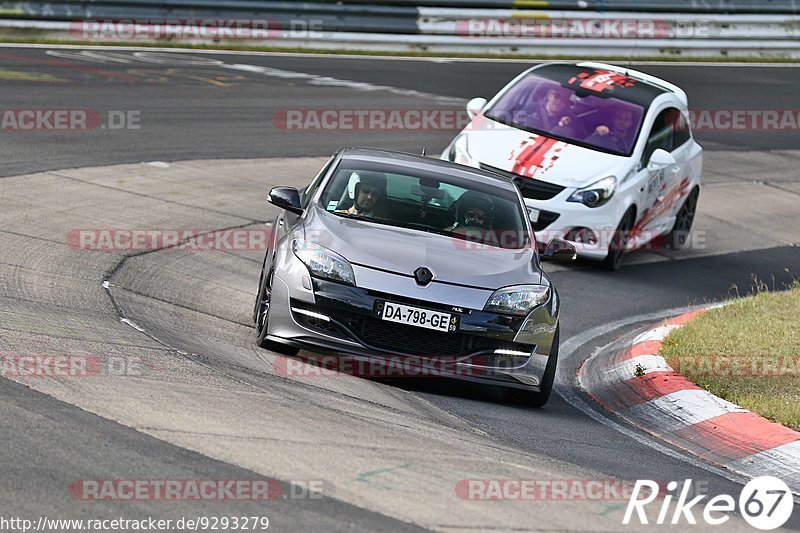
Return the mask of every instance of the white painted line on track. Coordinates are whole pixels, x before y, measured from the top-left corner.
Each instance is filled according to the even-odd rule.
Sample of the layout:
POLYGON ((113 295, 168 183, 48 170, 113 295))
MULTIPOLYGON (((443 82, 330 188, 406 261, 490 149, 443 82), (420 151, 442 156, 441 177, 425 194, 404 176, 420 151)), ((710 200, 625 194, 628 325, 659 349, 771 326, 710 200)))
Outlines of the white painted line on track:
POLYGON ((192 55, 173 55, 151 50, 136 52, 130 55, 120 54, 113 50, 85 50, 71 51, 47 49, 46 54, 51 56, 78 61, 86 61, 94 63, 133 63, 137 61, 160 64, 169 64, 180 58, 179 64, 209 66, 276 78, 302 81, 311 85, 333 87, 340 87, 363 92, 386 92, 396 95, 434 101, 455 106, 462 106, 465 101, 461 98, 443 96, 415 90, 338 78, 259 65, 236 63, 227 63, 220 60, 192 55))
POLYGON ((368 83, 298 72, 290 71, 257 65, 221 63, 218 67, 285 79, 302 79, 311 85, 341 87, 347 88, 358 91, 370 92, 381 91, 404 96, 408 96, 434 100, 455 105, 463 104, 463 99, 436 95, 408 89, 404 89, 385 85, 376 85, 368 83))
MULTIPOLYGON (((581 61, 581 59, 567 60, 560 59, 488 58, 471 58, 442 56, 438 57, 412 57, 408 56, 347 54, 256 51, 243 51, 220 49, 207 49, 175 48, 99 45, 45 44, 13 43, 0 43, 0 48, 63 49, 144 51, 152 51, 178 53, 263 56, 270 57, 289 57, 300 58, 307 57, 318 58, 371 60, 376 61, 408 61, 442 63, 447 62, 499 63, 524 64, 532 65, 549 61, 581 61)), ((777 63, 771 62, 764 63, 754 62, 732 62, 650 61, 625 61, 624 64, 632 66, 668 66, 691 67, 788 68, 800 68, 800 63, 796 62, 777 63)))

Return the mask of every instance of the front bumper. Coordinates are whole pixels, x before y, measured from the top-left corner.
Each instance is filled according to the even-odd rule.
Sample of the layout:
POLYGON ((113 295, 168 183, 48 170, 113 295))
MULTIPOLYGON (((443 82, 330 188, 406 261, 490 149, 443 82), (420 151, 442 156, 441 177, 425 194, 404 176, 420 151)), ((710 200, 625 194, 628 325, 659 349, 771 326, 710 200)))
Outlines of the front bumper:
POLYGON ((580 203, 565 201, 575 189, 566 189, 561 193, 549 200, 537 200, 525 198, 526 207, 539 210, 539 221, 532 224, 541 251, 552 238, 564 239, 574 245, 579 256, 595 260, 603 260, 607 256, 613 235, 625 211, 625 207, 614 198, 606 204, 595 208, 590 208, 580 203), (596 243, 577 242, 574 237, 577 228, 588 228, 596 235, 596 243))
POLYGON ((415 298, 410 295, 398 295, 316 279, 311 280, 311 291, 292 280, 297 270, 290 269, 284 272, 277 272, 274 279, 268 338, 273 341, 332 356, 380 365, 389 361, 394 367, 403 366, 408 377, 423 376, 445 377, 533 390, 538 390, 548 361, 558 320, 559 302, 557 294, 552 289, 550 300, 524 317, 512 317, 415 298), (457 332, 447 333, 381 320, 374 314, 377 301, 389 301, 457 315, 459 324, 457 332))

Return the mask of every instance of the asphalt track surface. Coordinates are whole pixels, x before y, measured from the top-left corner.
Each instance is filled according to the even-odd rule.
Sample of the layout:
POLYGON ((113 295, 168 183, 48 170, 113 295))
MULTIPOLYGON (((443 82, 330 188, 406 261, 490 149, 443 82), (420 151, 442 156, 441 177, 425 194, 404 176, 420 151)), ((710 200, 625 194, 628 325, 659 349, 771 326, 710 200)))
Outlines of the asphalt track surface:
MULTIPOLYGON (((463 109, 463 101, 476 96, 490 96, 516 75, 533 64, 529 62, 483 62, 440 62, 399 60, 220 55, 214 57, 225 62, 264 66, 285 71, 394 87, 453 98, 444 105, 431 100, 331 84, 311 85, 306 80, 258 75, 207 65, 187 65, 180 54, 165 55, 153 52, 148 60, 138 60, 129 53, 119 52, 116 60, 85 60, 47 55, 40 50, 1 48, 0 55, 5 89, 4 102, 23 108, 53 108, 140 111, 142 129, 91 133, 88 147, 85 136, 70 132, 41 134, 34 132, 3 137, 4 162, 0 176, 42 170, 148 160, 306 156, 328 155, 344 143, 418 151, 425 146, 430 154, 445 147, 455 131, 385 131, 377 135, 368 131, 348 131, 346 137, 322 131, 281 131, 274 126, 273 118, 278 111, 304 109, 463 109)), ((800 69, 778 66, 754 67, 667 66, 647 66, 647 72, 675 81, 691 95, 690 104, 696 110, 795 109, 800 69)), ((706 150, 777 150, 797 147, 796 132, 713 131, 696 135, 706 150)))
MULTIPOLYGON (((49 170, 142 161, 303 156, 325 156, 343 144, 381 146, 416 151, 425 145, 430 153, 444 148, 454 131, 329 132, 280 130, 272 122, 276 112, 289 109, 363 109, 462 108, 464 100, 477 95, 489 96, 526 66, 515 62, 448 62, 273 56, 213 56, 228 64, 246 64, 281 69, 268 75, 210 65, 190 65, 165 53, 142 60, 127 52, 117 52, 116 60, 70 58, 31 48, 0 48, 4 109, 50 108, 136 111, 141 115, 141 129, 86 132, 3 132, 0 137, 1 177, 49 170), (345 81, 308 84, 309 77, 290 77, 287 72, 345 81), (373 88, 378 85, 402 89, 394 92, 373 88), (420 96, 402 90, 427 93, 420 96)), ((75 504, 51 487, 102 471, 110 479, 123 463, 141 472, 141 478, 158 474, 166 478, 242 478, 247 474, 242 469, 157 440, 0 378, 0 425, 4 429, 2 460, 7 465, 0 488, 0 499, 17 514, 39 514, 43 508, 68 514, 75 504)), ((738 494, 741 486, 735 481, 655 449, 593 419, 556 394, 544 409, 533 411, 502 404, 493 391, 462 384, 425 382, 397 384, 473 425, 504 444, 628 479, 703 480, 710 494, 738 494)), ((745 292, 754 274, 780 284, 789 280, 785 268, 800 265, 798 247, 781 247, 670 262, 628 266, 618 273, 604 273, 584 265, 552 274, 563 300, 562 340, 614 321, 730 296, 735 285, 745 292)), ((790 109, 795 105, 800 68, 668 65, 639 67, 645 71, 671 80, 686 90, 695 109, 790 109)), ((414 528, 390 518, 335 500, 288 503, 295 528, 339 525, 341 529, 414 528)), ((696 135, 706 150, 781 150, 797 147, 797 132, 709 132, 696 135)), ((583 356, 564 363, 573 366, 616 333, 611 331, 578 350, 583 356)), ((197 511, 191 503, 169 511, 176 516, 197 511)), ((111 506, 91 508, 92 515, 115 512, 111 506)), ((149 512, 144 504, 132 514, 149 512)), ((242 503, 242 514, 254 510, 242 503)))

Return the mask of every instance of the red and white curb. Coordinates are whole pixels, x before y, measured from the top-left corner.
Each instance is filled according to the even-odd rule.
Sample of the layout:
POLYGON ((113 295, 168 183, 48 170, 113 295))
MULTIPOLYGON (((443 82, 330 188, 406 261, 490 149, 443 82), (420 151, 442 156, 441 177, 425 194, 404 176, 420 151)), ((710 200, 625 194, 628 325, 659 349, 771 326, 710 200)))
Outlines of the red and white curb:
POLYGON ((682 326, 707 309, 700 309, 639 330, 617 340, 590 357, 579 370, 579 382, 591 397, 606 409, 651 434, 703 459, 750 477, 773 475, 785 481, 796 495, 800 492, 800 433, 773 422, 703 390, 673 370, 659 354, 663 340, 669 332, 682 326))

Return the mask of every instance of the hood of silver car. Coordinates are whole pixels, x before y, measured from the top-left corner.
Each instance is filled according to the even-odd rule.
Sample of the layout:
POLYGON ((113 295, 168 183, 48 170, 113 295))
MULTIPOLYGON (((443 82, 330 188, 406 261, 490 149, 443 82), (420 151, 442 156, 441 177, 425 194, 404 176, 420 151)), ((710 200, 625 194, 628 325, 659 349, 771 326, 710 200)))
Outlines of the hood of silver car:
POLYGON ((541 281, 541 273, 534 263, 534 250, 512 250, 474 244, 467 241, 446 236, 341 217, 312 206, 305 223, 306 239, 331 249, 354 264, 407 276, 413 276, 413 272, 420 267, 427 267, 434 275, 434 282, 445 282, 492 290, 502 287, 519 284, 535 284, 541 281))

